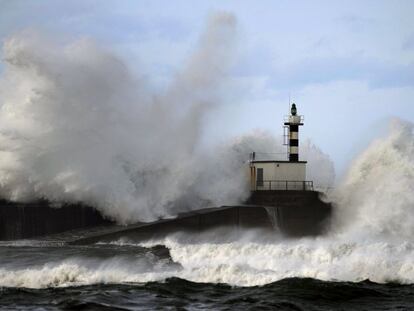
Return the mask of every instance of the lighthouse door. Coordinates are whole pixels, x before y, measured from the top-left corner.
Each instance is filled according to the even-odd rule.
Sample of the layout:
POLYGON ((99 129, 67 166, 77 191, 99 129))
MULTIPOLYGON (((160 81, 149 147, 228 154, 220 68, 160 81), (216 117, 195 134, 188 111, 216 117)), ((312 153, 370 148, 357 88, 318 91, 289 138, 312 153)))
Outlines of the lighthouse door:
POLYGON ((257 168, 257 187, 263 187, 263 168, 257 168))

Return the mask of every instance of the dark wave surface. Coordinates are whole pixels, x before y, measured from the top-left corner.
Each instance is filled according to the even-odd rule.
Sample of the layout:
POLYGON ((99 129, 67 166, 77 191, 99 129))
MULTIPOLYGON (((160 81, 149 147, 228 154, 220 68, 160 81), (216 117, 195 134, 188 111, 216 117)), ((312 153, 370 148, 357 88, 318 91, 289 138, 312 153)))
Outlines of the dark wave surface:
POLYGON ((171 278, 163 282, 152 282, 144 284, 107 284, 73 287, 38 289, 14 288, 2 288, 0 292, 0 309, 15 310, 145 310, 155 309, 176 310, 203 310, 207 309, 222 310, 391 310, 414 310, 414 285, 384 284, 378 284, 367 281, 358 283, 336 282, 325 282, 313 279, 301 279, 295 278, 282 280, 265 286, 247 287, 233 287, 221 284, 207 284, 195 283, 176 278, 171 278))
MULTIPOLYGON (((210 247, 204 244, 198 245, 193 252, 201 252, 207 259, 196 257, 187 263, 185 258, 192 255, 190 251, 180 253, 182 257, 177 262, 177 251, 190 246, 182 243, 171 248, 166 245, 145 246, 131 243, 102 243, 80 246, 67 245, 59 241, 23 241, 0 242, 0 310, 414 310, 414 285, 405 285, 398 283, 377 284, 369 281, 357 282, 330 282, 309 278, 289 278, 261 286, 232 286, 225 284, 191 282, 182 278, 211 282, 212 279, 222 283, 219 278, 211 277, 212 272, 228 277, 248 275, 259 273, 259 277, 266 277, 266 266, 261 270, 254 270, 245 265, 234 265, 232 269, 221 265, 222 261, 215 262, 213 256, 220 256, 220 252, 214 252, 215 247, 228 252, 225 259, 234 261, 233 254, 244 254, 246 260, 259 259, 270 246, 252 245, 254 252, 246 254, 241 250, 233 252, 245 244, 234 244, 230 249, 226 243, 210 247), (263 251, 259 257, 254 257, 257 251, 263 251), (214 270, 208 267, 214 263, 214 270), (204 273, 202 277, 197 278, 200 273, 204 273), (193 266, 196 261, 199 265, 193 266)), ((278 256, 279 264, 283 264, 284 257, 278 256)))

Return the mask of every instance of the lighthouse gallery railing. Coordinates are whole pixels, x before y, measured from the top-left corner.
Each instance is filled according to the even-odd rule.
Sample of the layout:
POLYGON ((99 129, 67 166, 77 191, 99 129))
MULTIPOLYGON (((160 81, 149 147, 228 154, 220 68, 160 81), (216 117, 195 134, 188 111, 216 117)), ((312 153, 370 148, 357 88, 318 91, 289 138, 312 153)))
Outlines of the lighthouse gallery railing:
POLYGON ((287 190, 308 191, 313 191, 313 181, 298 181, 276 180, 261 180, 263 181, 258 180, 256 184, 256 189, 254 189, 258 191, 269 190, 287 190))

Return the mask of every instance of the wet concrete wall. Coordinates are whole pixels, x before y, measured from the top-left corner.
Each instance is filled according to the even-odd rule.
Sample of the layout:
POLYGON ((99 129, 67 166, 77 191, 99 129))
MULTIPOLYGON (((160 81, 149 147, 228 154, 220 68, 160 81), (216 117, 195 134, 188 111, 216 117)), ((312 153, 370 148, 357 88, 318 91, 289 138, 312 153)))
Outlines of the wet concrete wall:
MULTIPOLYGON (((310 191, 276 191, 254 191, 245 205, 205 209, 179 215, 174 219, 166 219, 153 222, 123 227, 108 234, 102 234, 113 238, 124 235, 129 232, 134 232, 145 238, 151 238, 155 235, 184 230, 191 231, 201 231, 222 226, 230 226, 244 228, 260 228, 275 229, 287 235, 293 236, 316 235, 322 233, 331 215, 331 205, 320 200, 318 192, 310 191)), ((22 204, 0 201, 0 240, 28 238, 60 232, 77 228, 84 228, 109 223, 96 211, 90 207, 79 205, 65 205, 59 208, 53 208, 46 202, 39 202, 27 204, 22 204)), ((93 241, 95 237, 89 237, 85 240, 93 241)))
POLYGON ((61 232, 77 228, 83 228, 96 225, 110 223, 109 221, 104 219, 96 210, 91 207, 82 205, 64 205, 60 207, 54 207, 46 201, 42 201, 27 203, 18 203, 2 200, 0 200, 0 240, 8 240, 28 238, 61 232))
POLYGON ((74 244, 83 244, 94 243, 98 241, 112 241, 124 237, 129 237, 135 240, 144 240, 158 238, 177 231, 200 232, 221 227, 256 229, 264 229, 294 237, 322 234, 327 227, 330 217, 332 208, 330 204, 322 201, 318 192, 306 191, 257 191, 252 194, 246 205, 236 206, 226 206, 201 210, 179 215, 174 219, 161 220, 150 223, 134 225, 118 229, 113 232, 82 238, 72 242, 74 244))
POLYGON ((146 240, 150 239, 161 238, 171 233, 182 231, 191 232, 200 232, 221 227, 228 227, 236 229, 243 228, 249 229, 258 228, 262 229, 275 230, 266 208, 259 206, 225 206, 217 208, 209 208, 178 215, 175 219, 165 219, 149 223, 142 223, 135 225, 130 225, 123 228, 118 228, 114 231, 108 233, 98 234, 71 241, 71 244, 85 244, 94 243, 100 241, 112 241, 124 237, 132 237, 136 240, 146 240))
POLYGON ((276 218, 278 226, 283 233, 292 236, 313 235, 322 234, 329 224, 330 218, 332 211, 332 207, 330 203, 323 202, 320 197, 322 194, 315 191, 276 191, 257 191, 253 192, 247 203, 275 207, 276 218))

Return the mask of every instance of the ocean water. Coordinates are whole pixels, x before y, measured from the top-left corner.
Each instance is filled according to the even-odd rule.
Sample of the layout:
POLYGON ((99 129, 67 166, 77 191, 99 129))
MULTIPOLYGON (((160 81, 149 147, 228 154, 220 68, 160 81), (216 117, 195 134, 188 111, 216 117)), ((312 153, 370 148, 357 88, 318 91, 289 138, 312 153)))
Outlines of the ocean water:
POLYGON ((240 233, 226 232, 222 229, 200 234, 178 233, 156 241, 137 242, 132 235, 116 241, 79 246, 69 245, 61 241, 33 240, 6 242, 0 243, 0 310, 120 310, 287 310, 414 310, 414 263, 414 245, 392 241, 346 242, 338 238, 290 239, 272 236, 256 231, 240 233))
MULTIPOLYGON (((89 310, 208 309, 221 310, 273 309, 298 310, 414 310, 414 126, 411 122, 394 119, 388 133, 372 142, 354 161, 329 200, 336 204, 332 225, 325 237, 290 239, 276 234, 270 235, 260 232, 229 232, 217 230, 199 235, 178 233, 159 240, 141 242, 132 236, 117 240, 82 246, 72 246, 62 240, 48 239, 0 243, 0 309, 11 310, 89 310)), ((206 201, 218 206, 240 202, 247 198, 249 182, 245 175, 246 159, 252 150, 269 153, 285 152, 278 140, 270 134, 254 132, 202 151, 205 137, 204 121, 215 120, 209 113, 227 102, 222 87, 228 88, 226 69, 230 69, 236 34, 236 18, 227 14, 218 14, 212 18, 192 55, 164 92, 131 75, 126 64, 114 54, 84 39, 66 43, 39 35, 21 33, 12 35, 5 42, 2 52, 6 61, 0 82, 0 197, 16 200, 44 198, 59 202, 82 202, 99 208, 100 212, 121 224, 171 217, 181 211, 201 208, 206 201)), ((308 143, 301 145, 301 157, 308 159, 307 178, 317 185, 330 185, 333 180, 333 162, 317 147, 308 143)), ((341 138, 341 143, 354 144, 341 138)))
POLYGON ((195 283, 177 278, 170 278, 163 282, 151 282, 143 284, 103 284, 61 288, 36 289, 8 288, 3 289, 1 293, 1 309, 14 310, 149 310, 153 309, 160 310, 410 310, 414 309, 413 286, 389 285, 381 285, 369 282, 352 283, 342 282, 325 282, 312 279, 286 279, 263 286, 249 287, 232 287, 228 285, 207 283, 195 283))

